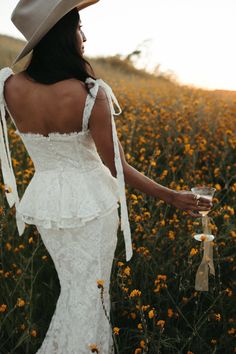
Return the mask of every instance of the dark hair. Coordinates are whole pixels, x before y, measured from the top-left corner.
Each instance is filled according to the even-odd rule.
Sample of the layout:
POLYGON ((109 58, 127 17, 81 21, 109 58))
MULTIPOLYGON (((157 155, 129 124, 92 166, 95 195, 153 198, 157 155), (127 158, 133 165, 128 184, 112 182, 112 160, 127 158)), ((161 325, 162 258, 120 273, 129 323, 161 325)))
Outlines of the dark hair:
POLYGON ((72 10, 56 23, 52 29, 48 32, 34 48, 31 59, 25 70, 30 77, 40 83, 47 84, 52 84, 66 79, 75 78, 84 82, 89 76, 95 79, 94 72, 90 64, 81 55, 76 34, 78 24, 80 20, 79 14, 76 8, 72 10))

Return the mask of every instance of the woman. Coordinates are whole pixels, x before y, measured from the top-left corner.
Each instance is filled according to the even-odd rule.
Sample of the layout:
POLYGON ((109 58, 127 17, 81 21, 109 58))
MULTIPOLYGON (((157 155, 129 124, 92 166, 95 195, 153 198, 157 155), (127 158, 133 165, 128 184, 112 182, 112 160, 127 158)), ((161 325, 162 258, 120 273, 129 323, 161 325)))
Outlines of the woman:
POLYGON ((121 113, 115 113, 112 101, 119 105, 110 87, 101 80, 96 80, 91 67, 83 57, 86 38, 82 30, 78 11, 98 1, 96 0, 39 0, 32 2, 21 0, 13 13, 12 20, 28 41, 25 47, 17 57, 16 62, 33 50, 33 54, 26 70, 14 75, 11 69, 5 68, 0 73, 2 92, 0 90, 1 118, 1 134, 6 138, 0 140, 1 163, 7 199, 11 207, 15 202, 18 231, 22 235, 25 224, 35 224, 53 260, 60 280, 61 290, 57 305, 44 341, 37 353, 64 354, 89 353, 94 343, 102 354, 112 353, 112 335, 101 305, 97 285, 97 279, 104 279, 104 296, 105 306, 110 310, 109 287, 110 273, 117 240, 117 231, 119 223, 118 200, 121 205, 121 227, 124 233, 127 262, 132 256, 132 247, 125 195, 124 182, 140 191, 163 200, 179 209, 186 210, 194 217, 199 216, 198 211, 211 209, 211 203, 206 199, 185 191, 178 192, 158 184, 139 172, 127 163, 122 147, 118 139, 113 115, 121 113), (4 107, 7 109, 34 163, 35 173, 20 202, 19 200, 9 152, 4 107))

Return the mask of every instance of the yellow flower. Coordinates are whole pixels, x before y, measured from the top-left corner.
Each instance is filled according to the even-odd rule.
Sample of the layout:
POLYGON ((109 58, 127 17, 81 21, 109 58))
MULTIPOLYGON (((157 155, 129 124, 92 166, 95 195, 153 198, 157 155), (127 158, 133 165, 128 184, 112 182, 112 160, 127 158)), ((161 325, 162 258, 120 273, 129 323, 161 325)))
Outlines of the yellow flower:
POLYGON ((90 350, 94 353, 99 353, 99 351, 96 344, 90 344, 89 346, 90 350))
POLYGON ((148 256, 150 254, 149 250, 145 247, 140 247, 138 248, 137 248, 136 252, 145 255, 143 256, 148 256))
POLYGON ((158 275, 157 279, 159 280, 157 281, 162 281, 160 280, 165 281, 167 280, 167 276, 165 275, 160 275, 162 274, 158 275))
POLYGON ((191 150, 191 145, 189 144, 185 144, 185 148, 184 152, 185 154, 189 154, 191 156, 193 154, 194 150, 192 148, 191 150))
POLYGON ((142 221, 140 220, 142 219, 140 215, 136 215, 134 219, 135 221, 136 222, 142 221))
POLYGON ((126 293, 130 290, 126 287, 122 287, 121 289, 126 293))
POLYGON ((167 176, 168 172, 168 170, 164 170, 162 173, 162 176, 167 176))
POLYGON ((134 354, 141 354, 142 353, 142 349, 140 348, 136 348, 134 354))
POLYGON ((145 348, 145 341, 143 340, 140 341, 140 346, 141 348, 145 348))
POLYGON ((2 313, 6 311, 7 309, 7 305, 6 304, 2 304, 1 306, 0 304, 0 312, 2 313))
POLYGON ((153 167, 156 167, 157 163, 156 165, 156 161, 151 161, 150 165, 153 167))
POLYGON ((233 215, 235 214, 234 210, 235 209, 229 206, 227 208, 232 216, 233 215))
POLYGON ((123 262, 119 262, 116 264, 120 267, 124 265, 124 263, 123 262))
POLYGON ((148 316, 151 320, 155 315, 154 310, 153 309, 148 312, 148 316))
POLYGON ((224 132, 228 135, 233 135, 233 134, 232 130, 228 129, 224 132))
POLYGON ((234 328, 232 328, 228 330, 228 334, 233 335, 236 333, 236 329, 234 328))
POLYGON ((41 257, 43 261, 44 260, 47 260, 48 256, 47 258, 47 255, 45 255, 41 257))
POLYGON ((21 307, 23 307, 25 305, 25 301, 23 299, 19 298, 18 297, 16 306, 21 307))
POLYGON ((32 330, 31 333, 30 333, 32 337, 36 337, 37 335, 37 331, 36 330, 32 330))
POLYGON ((125 271, 123 271, 125 275, 130 276, 130 274, 131 270, 129 266, 128 266, 123 270, 125 271))
POLYGON ((132 298, 137 296, 141 296, 141 291, 140 291, 136 289, 135 289, 130 293, 129 297, 132 298))
POLYGON ((158 320, 157 322, 157 326, 161 326, 159 327, 163 328, 165 324, 165 320, 158 320))
POLYGON ((221 320, 221 316, 218 312, 216 315, 215 313, 215 319, 216 321, 220 321, 221 320))
POLYGON ((105 281, 103 280, 97 280, 98 289, 99 288, 103 288, 104 286, 105 281))
POLYGON ((236 183, 234 183, 231 188, 232 191, 235 192, 236 192, 236 183))
POLYGON ((8 241, 5 246, 5 248, 9 251, 10 251, 12 247, 10 243, 8 241))
POLYGON ((233 294, 233 291, 229 288, 226 288, 225 291, 230 298, 233 294))
POLYGON ((113 332, 115 335, 119 335, 120 328, 116 327, 113 328, 113 332))
POLYGON ((192 248, 190 252, 190 256, 193 256, 197 254, 198 253, 198 249, 194 248, 192 248))
POLYGON ((174 240, 175 238, 175 232, 171 230, 168 232, 168 237, 170 240, 174 240))
POLYGON ((150 212, 144 212, 144 217, 146 218, 150 218, 151 215, 150 212))
POLYGON ((140 322, 137 326, 138 329, 142 330, 143 328, 142 324, 140 322))
POLYGON ((29 244, 33 243, 33 237, 30 237, 28 241, 29 244))
POLYGON ((126 159, 129 160, 131 159, 131 155, 128 153, 126 153, 126 159))
POLYGON ((218 192, 219 191, 222 189, 220 184, 215 184, 215 188, 218 192))
POLYGON ((146 311, 149 307, 150 309, 150 305, 143 305, 142 308, 143 311, 146 311))

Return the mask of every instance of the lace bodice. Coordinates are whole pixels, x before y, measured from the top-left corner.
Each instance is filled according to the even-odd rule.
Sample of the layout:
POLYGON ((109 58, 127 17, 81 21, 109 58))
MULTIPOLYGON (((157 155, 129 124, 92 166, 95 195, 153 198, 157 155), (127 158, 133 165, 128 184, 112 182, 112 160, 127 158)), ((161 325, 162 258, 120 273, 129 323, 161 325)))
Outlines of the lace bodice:
POLYGON ((34 164, 35 173, 23 196, 19 202, 18 192, 10 155, 5 114, 6 103, 4 99, 4 81, 13 74, 11 68, 5 68, 0 71, 0 99, 1 117, 0 132, 1 136, 0 147, 0 154, 2 171, 6 192, 6 197, 10 207, 16 205, 16 217, 19 236, 24 232, 25 223, 39 225, 46 228, 70 228, 82 225, 88 221, 103 215, 120 203, 121 207, 121 228, 124 234, 126 250, 126 259, 129 260, 132 256, 132 249, 130 229, 126 202, 123 170, 118 145, 118 141, 114 118, 114 115, 122 113, 119 105, 111 89, 104 81, 88 78, 86 82, 94 84, 87 97, 83 117, 83 127, 81 132, 74 132, 67 134, 51 133, 47 136, 33 133, 21 133, 18 129, 13 118, 8 111, 16 127, 16 132, 21 138, 34 164), (98 153, 88 127, 89 118, 95 101, 99 86, 103 88, 107 96, 111 110, 112 132, 115 156, 115 163, 117 174, 116 178, 112 176, 110 171, 103 163, 98 153), (119 109, 118 113, 114 112, 113 101, 119 109))
POLYGON ((65 171, 77 169, 81 173, 89 172, 96 168, 101 167, 102 162, 97 152, 96 147, 92 138, 89 130, 79 132, 75 132, 68 134, 52 133, 47 137, 40 134, 26 133, 22 133, 16 130, 16 132, 22 139, 33 161, 36 172, 49 171, 65 171))

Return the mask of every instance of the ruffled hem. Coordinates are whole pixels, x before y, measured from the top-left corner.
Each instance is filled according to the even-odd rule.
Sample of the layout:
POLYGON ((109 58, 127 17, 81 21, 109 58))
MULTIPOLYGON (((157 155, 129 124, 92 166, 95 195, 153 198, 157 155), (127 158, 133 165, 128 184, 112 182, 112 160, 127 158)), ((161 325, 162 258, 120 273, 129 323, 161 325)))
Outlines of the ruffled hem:
POLYGON ((117 179, 112 176, 109 169, 104 165, 86 173, 80 173, 76 170, 63 172, 57 171, 36 172, 16 209, 18 215, 25 223, 30 224, 40 225, 46 228, 69 228, 78 227, 95 218, 101 217, 113 209, 119 207, 119 193, 117 179))
POLYGON ((95 215, 95 213, 89 217, 85 218, 78 217, 70 218, 63 218, 58 221, 51 220, 50 218, 46 219, 38 219, 34 217, 19 213, 19 211, 17 211, 17 213, 20 219, 25 223, 29 225, 34 225, 45 228, 46 229, 66 229, 77 228, 85 226, 86 223, 95 219, 103 217, 109 214, 115 209, 117 209, 119 206, 118 202, 115 206, 111 206, 108 210, 104 211, 98 211, 95 215))

